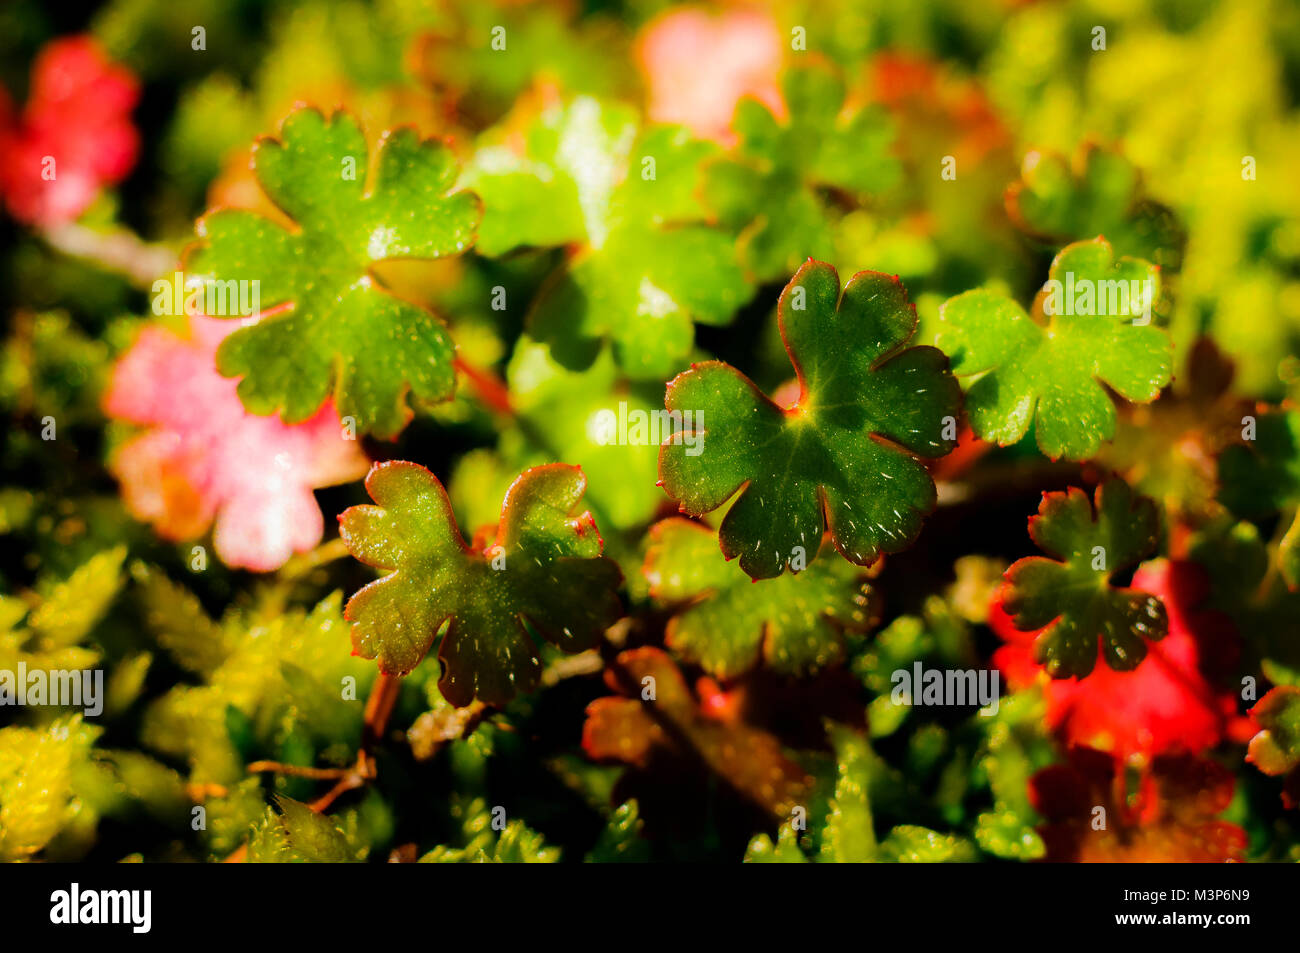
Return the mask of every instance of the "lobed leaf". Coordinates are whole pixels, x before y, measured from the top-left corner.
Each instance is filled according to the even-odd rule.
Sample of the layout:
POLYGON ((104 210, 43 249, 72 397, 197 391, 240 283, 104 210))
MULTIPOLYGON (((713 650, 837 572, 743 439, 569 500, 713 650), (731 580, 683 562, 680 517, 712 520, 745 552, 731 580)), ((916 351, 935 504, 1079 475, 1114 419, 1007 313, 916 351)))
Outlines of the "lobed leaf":
POLYGON ((589 367, 607 339, 618 365, 635 378, 662 378, 680 367, 693 346, 693 323, 726 324, 752 291, 736 261, 732 237, 706 223, 706 214, 695 197, 701 163, 715 148, 672 126, 640 129, 632 109, 608 106, 589 96, 546 104, 532 117, 520 149, 488 142, 479 150, 465 180, 484 196, 486 207, 479 249, 495 256, 517 247, 573 246, 567 261, 542 287, 529 315, 530 332, 550 345, 557 361, 574 371, 589 367))
POLYGON ((666 643, 681 659, 698 664, 719 678, 730 679, 752 667, 760 659, 778 672, 806 675, 843 657, 843 629, 863 630, 870 626, 872 592, 867 581, 868 573, 841 560, 820 559, 805 572, 755 583, 736 564, 725 561, 718 551, 715 532, 701 524, 678 517, 658 522, 650 531, 651 542, 643 568, 652 596, 661 604, 679 607, 667 625, 666 643))
POLYGON ((1010 298, 982 288, 948 299, 941 308, 937 345, 952 357, 954 373, 965 380, 967 414, 978 437, 1005 446, 1020 441, 1034 424, 1039 448, 1051 459, 1086 460, 1115 435, 1116 411, 1103 383, 1130 402, 1152 402, 1172 377, 1173 347, 1168 333, 1152 324, 1142 325, 1144 301, 1153 305, 1160 286, 1159 268, 1137 259, 1115 258, 1110 244, 1101 238, 1067 246, 1053 259, 1048 282, 1059 282, 1056 303, 1046 290, 1039 293, 1032 317, 1010 298), (1098 309, 1104 295, 1106 313, 1066 313, 1098 309), (1084 288, 1091 289, 1092 305, 1083 305, 1084 288))
POLYGON ((251 212, 227 209, 211 212, 198 222, 199 242, 187 252, 188 281, 259 280, 260 316, 223 341, 216 357, 221 374, 241 377, 238 396, 253 414, 279 412, 288 424, 309 419, 331 393, 341 416, 354 418, 358 430, 389 438, 400 431, 412 414, 406 399, 434 402, 449 399, 455 389, 454 344, 441 322, 428 311, 389 292, 372 267, 391 259, 434 259, 463 252, 473 245, 482 208, 478 197, 467 191, 452 192, 457 167, 449 147, 437 141, 422 141, 412 128, 389 130, 381 137, 371 170, 370 148, 357 120, 342 110, 327 118, 315 109, 299 108, 283 120, 279 139, 261 139, 253 149, 253 168, 264 193, 293 222, 291 229, 251 212))
POLYGON ((536 467, 522 473, 507 491, 495 537, 478 552, 463 542, 443 487, 429 471, 413 463, 394 461, 373 466, 365 485, 376 505, 353 506, 340 515, 340 533, 347 547, 361 562, 391 572, 352 595, 346 609, 356 654, 378 660, 382 672, 406 675, 422 660, 445 625, 438 656, 444 666, 438 689, 458 708, 477 700, 497 705, 537 686, 542 668, 534 635, 570 653, 592 647, 621 611, 616 591, 622 577, 615 563, 601 555, 602 543, 590 513, 576 511, 586 484, 581 470, 560 463, 536 467))
POLYGON ((782 81, 782 93, 789 117, 782 121, 757 99, 742 99, 736 109, 733 127, 741 140, 736 159, 723 159, 709 166, 705 193, 723 223, 741 231, 743 264, 760 280, 767 281, 792 271, 807 257, 830 258, 834 252, 835 204, 823 194, 831 190, 856 198, 890 189, 900 179, 901 165, 890 152, 895 133, 887 115, 875 107, 846 110, 846 87, 839 73, 821 62, 786 69, 782 81))
POLYGON ((1029 520, 1029 533, 1037 545, 1055 559, 1028 556, 1011 565, 1005 576, 1007 585, 1002 600, 1016 627, 1024 631, 1043 629, 1033 643, 1033 657, 1053 678, 1084 677, 1093 670, 1099 654, 1115 671, 1132 671, 1146 655, 1146 642, 1162 639, 1169 629, 1164 603, 1149 593, 1111 586, 1111 576, 1135 564, 1156 549, 1160 534, 1159 518, 1153 501, 1135 495, 1124 482, 1112 478, 1096 489, 1094 506, 1082 490, 1072 487, 1068 491, 1044 493, 1037 515, 1029 520))
POLYGON ((831 265, 809 260, 793 277, 780 297, 779 322, 786 349, 798 377, 801 394, 793 407, 780 408, 734 367, 715 361, 696 365, 668 383, 667 410, 683 415, 683 435, 666 438, 660 453, 660 475, 665 489, 685 513, 697 516, 715 509, 741 491, 719 528, 720 547, 728 559, 739 556, 741 569, 754 578, 777 577, 800 554, 811 561, 826 529, 837 551, 854 564, 869 565, 883 552, 896 552, 910 545, 935 502, 934 482, 918 457, 941 457, 955 446, 961 395, 943 354, 932 346, 906 347, 916 328, 916 315, 899 280, 876 272, 859 272, 840 293, 839 276, 831 265))

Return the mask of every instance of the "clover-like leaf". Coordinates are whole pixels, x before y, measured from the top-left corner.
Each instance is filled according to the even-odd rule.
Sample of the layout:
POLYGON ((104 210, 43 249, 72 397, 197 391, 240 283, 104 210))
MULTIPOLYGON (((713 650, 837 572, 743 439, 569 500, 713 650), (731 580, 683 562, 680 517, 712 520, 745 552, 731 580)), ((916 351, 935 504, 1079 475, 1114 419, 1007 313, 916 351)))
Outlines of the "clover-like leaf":
POLYGON ((980 288, 949 299, 941 308, 937 345, 952 357, 954 374, 969 380, 966 397, 967 414, 977 436, 1004 446, 1020 441, 1034 422, 1039 447, 1048 457, 1082 460, 1093 456, 1102 442, 1114 436, 1117 411, 1102 382, 1127 400, 1144 403, 1154 400, 1172 376, 1173 347, 1168 333, 1150 323, 1150 310, 1160 291, 1159 269, 1143 260, 1115 257, 1111 246, 1102 238, 1068 245, 1053 259, 1048 282, 1038 296, 1032 318, 1015 300, 980 288))
MULTIPOLYGON (((1258 414, 1255 423, 1254 439, 1246 444, 1227 447, 1219 458, 1220 499, 1236 514, 1252 518, 1262 517, 1281 509, 1289 514, 1300 505, 1300 411, 1289 409, 1258 414)), ((1278 553, 1279 568, 1289 588, 1293 590, 1300 588, 1300 512, 1297 512, 1279 544, 1278 553)))
POLYGON ((1188 235, 1174 212, 1166 206, 1142 195, 1140 171, 1123 154, 1085 141, 1072 162, 1059 153, 1031 151, 1024 157, 1021 179, 1008 186, 1004 200, 1010 218, 1022 231, 1036 238, 1057 244, 1104 235, 1123 253, 1145 257, 1164 267, 1178 268, 1188 235))
POLYGON ((782 79, 782 94, 789 116, 782 121, 756 98, 745 98, 737 105, 733 126, 741 140, 737 158, 713 162, 707 173, 706 195, 725 226, 744 230, 741 237, 743 263, 759 280, 770 280, 790 272, 806 257, 832 258, 837 205, 826 197, 827 191, 852 200, 890 188, 900 179, 901 163, 889 153, 895 134, 886 113, 874 107, 845 111, 846 86, 838 73, 821 62, 788 69, 782 79))
POLYGON ((742 491, 720 526, 721 551, 755 579, 777 576, 800 551, 811 560, 827 527, 837 550, 854 564, 870 565, 881 552, 896 552, 911 544, 935 501, 934 481, 917 457, 940 457, 955 446, 961 394, 943 353, 930 346, 906 347, 916 327, 916 314, 897 278, 874 272, 859 272, 840 293, 839 275, 831 265, 810 260, 795 274, 780 296, 780 331, 799 380, 800 394, 794 407, 780 408, 734 367, 716 361, 696 365, 669 383, 665 402, 669 412, 682 414, 683 431, 664 440, 660 457, 660 481, 684 512, 701 516, 742 491))
POLYGON ((664 604, 682 606, 667 625, 666 643, 679 657, 700 665, 718 678, 731 678, 753 666, 760 659, 779 672, 802 674, 814 671, 843 657, 843 630, 864 630, 871 624, 871 594, 867 572, 844 561, 830 558, 817 561, 804 572, 755 583, 741 569, 720 556, 714 532, 703 524, 680 518, 670 518, 652 526, 644 568, 653 598, 664 604))
POLYGON ((545 104, 533 118, 520 149, 494 143, 492 133, 467 172, 466 181, 482 195, 487 206, 478 249, 493 256, 520 246, 572 246, 567 261, 545 284, 530 310, 530 328, 535 336, 551 345, 556 360, 570 369, 584 369, 593 362, 604 340, 610 340, 617 363, 631 376, 663 378, 680 367, 693 345, 693 323, 727 324, 752 292, 735 258, 733 237, 706 224, 706 213, 695 197, 702 161, 716 149, 675 127, 639 128, 633 110, 606 106, 587 96, 545 104))
POLYGON ((257 281, 260 317, 223 341, 217 356, 218 367, 225 376, 240 376, 239 396, 250 411, 264 415, 279 410, 287 423, 308 420, 332 393, 340 415, 353 418, 360 430, 388 438, 399 432, 412 414, 406 398, 431 402, 448 399, 455 389, 454 344, 434 314, 387 291, 371 266, 389 259, 432 259, 463 252, 473 244, 482 208, 478 197, 468 191, 450 192, 458 172, 450 149, 438 141, 422 141, 412 128, 389 130, 381 137, 371 169, 371 152, 359 123, 347 113, 337 112, 328 118, 312 108, 293 111, 282 123, 279 139, 263 139, 253 148, 253 167, 264 192, 293 223, 290 229, 249 211, 223 209, 208 214, 197 223, 200 241, 187 254, 188 281, 232 289, 231 281, 257 281))
POLYGON ((615 563, 601 555, 602 542, 589 512, 577 510, 586 482, 579 468, 557 463, 525 470, 507 491, 495 536, 476 549, 463 542, 442 484, 428 471, 415 463, 393 461, 375 465, 365 483, 376 505, 353 506, 340 515, 340 531, 347 548, 362 562, 391 572, 352 595, 346 607, 355 653, 376 660, 386 674, 408 674, 423 658, 446 623, 439 654, 444 670, 438 688, 451 703, 462 708, 476 698, 487 704, 501 704, 536 686, 542 669, 533 633, 572 653, 591 647, 620 613, 616 589, 622 577, 615 563))
POLYGON ((1055 559, 1036 556, 1020 559, 1008 569, 1002 603, 1019 630, 1043 629, 1033 643, 1033 657, 1053 678, 1084 677, 1094 669, 1099 652, 1111 668, 1122 672, 1134 669, 1147 654, 1146 641, 1163 639, 1169 628, 1165 605, 1156 596, 1133 589, 1112 587, 1110 580, 1115 573, 1134 565, 1157 548, 1161 524, 1153 501, 1136 495, 1121 480, 1109 480, 1096 489, 1095 508, 1083 490, 1072 486, 1065 492, 1044 493, 1037 515, 1029 519, 1029 533, 1037 545, 1055 559))

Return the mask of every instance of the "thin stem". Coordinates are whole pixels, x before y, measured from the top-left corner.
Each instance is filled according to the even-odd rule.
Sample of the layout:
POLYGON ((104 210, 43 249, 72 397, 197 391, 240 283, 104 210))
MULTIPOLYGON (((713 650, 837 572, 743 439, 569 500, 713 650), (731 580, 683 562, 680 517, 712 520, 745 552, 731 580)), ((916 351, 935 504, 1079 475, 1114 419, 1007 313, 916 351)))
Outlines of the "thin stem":
POLYGON ((492 372, 474 365, 457 356, 453 364, 470 382, 480 400, 490 408, 505 415, 514 416, 515 412, 510 397, 508 387, 492 372))
POLYGON ((318 780, 339 778, 347 774, 352 768, 320 768, 292 765, 266 760, 261 760, 247 764, 247 770, 251 773, 260 773, 267 772, 281 774, 289 776, 309 778, 318 780))
MULTIPOLYGON (((248 766, 250 771, 275 771, 296 776, 320 779, 337 778, 336 784, 322 796, 308 804, 309 809, 322 814, 343 794, 360 787, 376 777, 376 763, 370 751, 383 737, 401 689, 401 677, 380 673, 368 696, 364 716, 361 743, 356 762, 352 767, 344 769, 317 769, 286 765, 269 761, 257 761, 248 766)), ((246 842, 225 859, 226 863, 243 862, 247 855, 246 842)))
POLYGON ((51 247, 69 256, 90 260, 106 270, 123 275, 137 288, 148 290, 157 278, 173 269, 177 261, 177 253, 169 247, 147 243, 124 226, 114 226, 106 230, 98 230, 72 223, 49 227, 43 231, 43 237, 51 247))

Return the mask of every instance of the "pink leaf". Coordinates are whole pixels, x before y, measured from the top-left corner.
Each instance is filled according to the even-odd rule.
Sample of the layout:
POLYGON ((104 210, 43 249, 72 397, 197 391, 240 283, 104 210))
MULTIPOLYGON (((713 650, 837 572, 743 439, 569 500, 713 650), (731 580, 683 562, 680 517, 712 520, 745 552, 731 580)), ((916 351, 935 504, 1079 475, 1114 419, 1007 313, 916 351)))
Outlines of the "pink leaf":
POLYGON ((114 184, 124 178, 135 163, 140 140, 129 116, 139 96, 138 82, 128 69, 111 63, 90 36, 75 36, 52 41, 42 50, 33 67, 30 97, 20 117, 9 118, 7 108, 0 108, 0 190, 12 215, 23 223, 47 226, 68 222, 78 217, 94 200, 102 186, 114 184))
POLYGON ((759 12, 733 11, 717 16, 700 9, 677 9, 656 19, 641 36, 638 46, 638 60, 649 87, 648 113, 654 121, 683 124, 699 136, 727 144, 735 138, 729 128, 736 105, 745 95, 755 97, 779 117, 785 115, 777 81, 782 59, 781 37, 774 21, 759 12))
POLYGON ((237 381, 222 377, 215 368, 214 355, 219 342, 239 324, 200 316, 190 318, 191 336, 186 340, 159 326, 148 327, 116 365, 104 404, 109 416, 151 428, 122 446, 111 463, 129 509, 168 539, 183 540, 200 536, 215 519, 215 549, 227 565, 261 571, 276 570, 295 552, 310 550, 323 536, 323 520, 312 489, 361 478, 369 464, 355 440, 348 439, 333 403, 328 400, 311 419, 290 427, 276 417, 256 417, 245 410, 236 392, 237 381))

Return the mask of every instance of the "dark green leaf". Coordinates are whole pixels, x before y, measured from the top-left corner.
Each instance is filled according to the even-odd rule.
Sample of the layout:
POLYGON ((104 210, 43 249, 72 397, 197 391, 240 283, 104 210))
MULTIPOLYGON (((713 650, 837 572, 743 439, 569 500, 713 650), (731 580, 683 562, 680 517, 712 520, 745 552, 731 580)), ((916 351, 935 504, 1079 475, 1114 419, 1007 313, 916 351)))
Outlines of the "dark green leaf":
POLYGON ((1099 651, 1110 667, 1121 672, 1134 669, 1147 654, 1146 640, 1159 640, 1167 633, 1168 621, 1163 603, 1155 596, 1136 590, 1112 587, 1110 576, 1135 564, 1155 550, 1160 536, 1160 521, 1155 505, 1148 498, 1136 496, 1124 482, 1111 479, 1096 489, 1094 509, 1085 492, 1072 486, 1067 492, 1044 493, 1037 516, 1030 518, 1029 533, 1037 545, 1055 559, 1028 557, 1015 562, 1006 574, 1008 588, 1003 602, 1017 627, 1027 631, 1043 629, 1033 644, 1034 657, 1053 678, 1084 677, 1094 669, 1099 651))
POLYGON ((954 447, 961 395, 943 354, 932 347, 906 347, 916 328, 915 312, 897 278, 865 271, 851 278, 841 297, 839 277, 832 266, 811 260, 797 272, 780 296, 779 321, 785 345, 800 383, 800 396, 793 408, 778 407, 738 370, 717 361, 696 365, 669 383, 665 406, 684 419, 684 434, 664 440, 659 471, 665 488, 685 512, 698 516, 717 508, 741 490, 720 528, 721 551, 755 579, 777 576, 800 555, 811 561, 826 528, 840 553, 857 565, 869 565, 883 552, 896 552, 910 545, 935 502, 934 482, 918 457, 940 457, 954 447))

